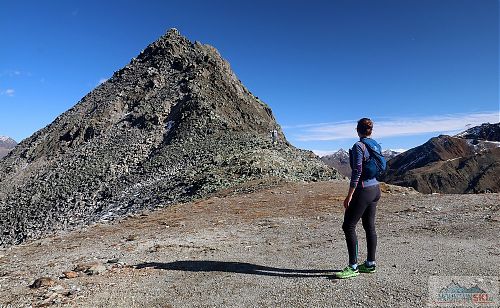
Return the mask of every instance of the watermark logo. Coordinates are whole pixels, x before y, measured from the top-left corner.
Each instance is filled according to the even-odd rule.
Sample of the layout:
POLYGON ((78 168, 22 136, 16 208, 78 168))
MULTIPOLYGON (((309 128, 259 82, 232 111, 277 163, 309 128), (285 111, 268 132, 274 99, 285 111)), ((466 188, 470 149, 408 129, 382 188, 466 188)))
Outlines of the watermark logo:
POLYGON ((498 285, 498 276, 429 276, 429 306, 434 307, 497 307, 499 304, 498 294, 499 290, 498 285))

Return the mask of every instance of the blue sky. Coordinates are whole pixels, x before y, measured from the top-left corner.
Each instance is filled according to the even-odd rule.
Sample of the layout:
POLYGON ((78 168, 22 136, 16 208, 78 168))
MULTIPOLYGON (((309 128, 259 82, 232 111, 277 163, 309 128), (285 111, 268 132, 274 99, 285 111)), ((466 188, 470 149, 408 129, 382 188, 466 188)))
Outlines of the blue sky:
POLYGON ((499 122, 499 2, 495 0, 422 0, 238 1, 92 1, 20 1, 0 1, 0 135, 8 135, 20 141, 51 122, 114 72, 124 66, 145 47, 173 27, 189 38, 215 46, 228 61, 242 82, 257 96, 270 105, 290 141, 296 146, 322 153, 351 146, 356 139, 355 121, 362 117, 370 117, 375 121, 374 138, 380 141, 384 148, 406 149, 419 145, 431 137, 443 133, 451 134, 482 122, 499 122))

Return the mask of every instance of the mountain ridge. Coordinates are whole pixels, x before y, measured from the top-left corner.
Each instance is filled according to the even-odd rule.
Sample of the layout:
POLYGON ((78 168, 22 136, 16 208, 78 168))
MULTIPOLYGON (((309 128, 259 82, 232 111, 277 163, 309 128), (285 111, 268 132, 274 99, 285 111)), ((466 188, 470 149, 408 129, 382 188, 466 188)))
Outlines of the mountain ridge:
POLYGON ((490 124, 486 123, 467 130, 454 136, 441 135, 430 139, 425 143, 407 151, 388 162, 388 169, 382 180, 392 184, 404 186, 410 186, 423 193, 439 192, 444 193, 467 193, 500 192, 500 185, 498 177, 500 166, 500 123, 490 124))

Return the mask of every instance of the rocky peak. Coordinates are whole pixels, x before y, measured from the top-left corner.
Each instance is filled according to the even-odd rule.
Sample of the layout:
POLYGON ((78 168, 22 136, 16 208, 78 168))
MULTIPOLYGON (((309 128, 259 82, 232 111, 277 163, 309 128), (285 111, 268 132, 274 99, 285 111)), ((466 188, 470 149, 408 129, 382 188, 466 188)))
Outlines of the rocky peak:
POLYGON ((479 140, 500 142, 500 122, 492 124, 488 123, 483 123, 482 125, 473 127, 466 130, 460 133, 455 136, 460 138, 467 139, 479 140))
POLYGON ((73 107, 59 116, 55 121, 26 139, 0 162, 0 233, 4 234, 0 240, 0 245, 21 242, 53 230, 72 228, 100 220, 109 220, 132 212, 204 197, 222 189, 235 189, 246 183, 275 183, 279 181, 306 181, 336 178, 338 173, 324 164, 311 152, 296 149, 288 143, 269 106, 259 100, 244 87, 215 48, 198 43, 192 43, 175 30, 171 30, 143 50, 140 55, 106 81, 84 97, 73 107), (269 132, 276 128, 279 134, 277 143, 273 143, 269 132))

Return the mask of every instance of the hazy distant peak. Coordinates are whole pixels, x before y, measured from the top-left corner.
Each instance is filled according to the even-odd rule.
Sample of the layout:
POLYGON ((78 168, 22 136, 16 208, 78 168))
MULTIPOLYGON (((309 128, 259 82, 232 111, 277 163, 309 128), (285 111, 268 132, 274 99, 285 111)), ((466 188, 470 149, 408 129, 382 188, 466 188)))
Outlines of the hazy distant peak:
POLYGON ((1 158, 7 155, 17 144, 17 142, 11 138, 7 136, 0 136, 0 158, 1 158))
POLYGON ((328 158, 329 157, 337 157, 339 158, 344 157, 348 157, 348 155, 349 155, 347 151, 341 148, 341 149, 338 150, 332 153, 321 156, 322 157, 328 158))
POLYGON ((400 149, 394 149, 396 150, 390 149, 386 149, 382 151, 383 156, 388 160, 393 158, 398 155, 404 152, 406 150, 400 149))
POLYGON ((7 136, 0 136, 0 142, 3 143, 7 143, 16 145, 18 143, 15 140, 7 136))

